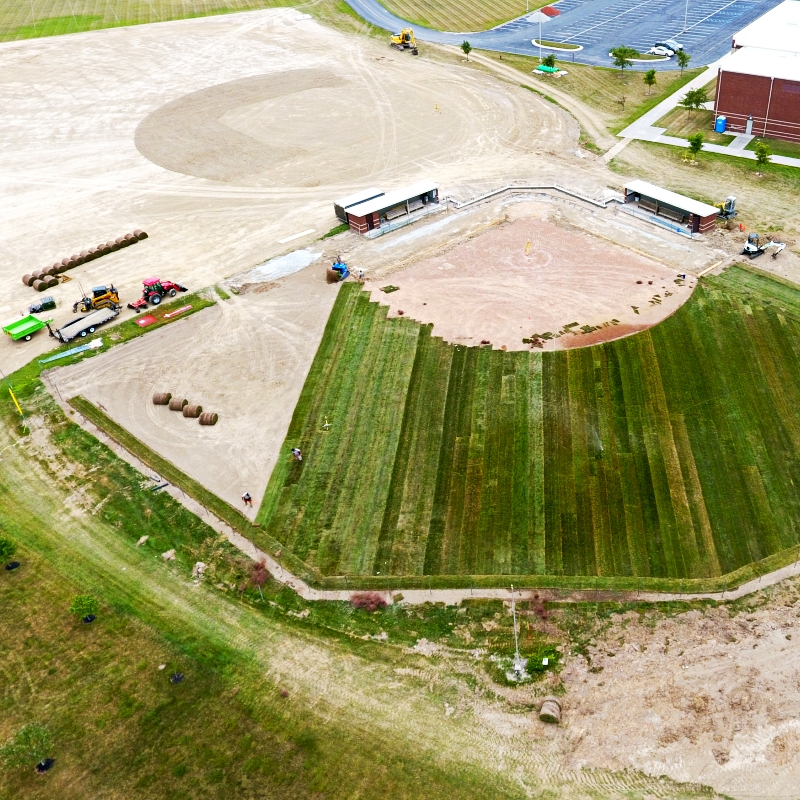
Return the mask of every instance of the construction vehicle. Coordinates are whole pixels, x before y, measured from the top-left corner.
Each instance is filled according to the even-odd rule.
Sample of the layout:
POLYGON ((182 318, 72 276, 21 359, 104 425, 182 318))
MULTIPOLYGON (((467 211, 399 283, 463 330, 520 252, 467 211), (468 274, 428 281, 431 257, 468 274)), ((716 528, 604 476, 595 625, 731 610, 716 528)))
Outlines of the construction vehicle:
POLYGON ((46 323, 50 335, 63 343, 68 342, 77 337, 85 337, 89 334, 94 333, 97 327, 109 321, 120 314, 120 306, 116 306, 94 311, 86 317, 82 317, 55 330, 51 328, 50 324, 46 323))
POLYGON ((143 290, 142 297, 132 303, 128 303, 128 307, 138 312, 147 308, 148 304, 153 305, 159 305, 162 301, 164 297, 175 297, 178 292, 185 292, 189 290, 185 287, 172 281, 162 280, 156 277, 143 281, 143 290))
POLYGON ((346 264, 341 260, 341 256, 337 256, 337 259, 327 273, 328 282, 333 283, 345 280, 350 274, 346 264))
POLYGON ((3 327, 2 330, 10 336, 14 342, 23 339, 26 341, 30 341, 33 334, 47 326, 52 320, 43 321, 32 315, 28 315, 14 323, 3 327))
POLYGON ((415 38, 414 33, 412 28, 405 28, 400 33, 391 35, 390 42, 391 46, 399 50, 403 50, 407 48, 411 49, 412 55, 418 55, 418 51, 415 38))
POLYGON ((733 196, 728 196, 724 202, 714 203, 715 207, 719 209, 718 216, 723 219, 731 219, 737 215, 736 204, 737 197, 733 196))
POLYGON ((83 313, 104 308, 121 307, 118 293, 114 286, 110 285, 109 287, 103 286, 93 286, 91 295, 86 295, 80 300, 73 305, 73 313, 77 313, 79 309, 83 313))
POLYGON ((740 254, 744 255, 748 255, 751 260, 763 254, 770 249, 775 249, 771 257, 776 258, 779 253, 786 248, 786 243, 777 242, 770 240, 764 245, 760 245, 760 238, 758 233, 754 232, 749 234, 744 247, 740 254))

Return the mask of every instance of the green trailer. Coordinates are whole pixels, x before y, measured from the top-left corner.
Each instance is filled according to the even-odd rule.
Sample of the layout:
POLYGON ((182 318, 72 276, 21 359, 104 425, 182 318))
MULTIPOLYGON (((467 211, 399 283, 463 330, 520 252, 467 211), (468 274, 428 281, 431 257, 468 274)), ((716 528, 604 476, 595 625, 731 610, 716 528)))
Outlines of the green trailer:
POLYGON ((34 333, 46 327, 52 320, 43 321, 32 315, 29 315, 13 323, 2 328, 5 333, 11 336, 12 340, 17 341, 21 339, 29 341, 34 333))

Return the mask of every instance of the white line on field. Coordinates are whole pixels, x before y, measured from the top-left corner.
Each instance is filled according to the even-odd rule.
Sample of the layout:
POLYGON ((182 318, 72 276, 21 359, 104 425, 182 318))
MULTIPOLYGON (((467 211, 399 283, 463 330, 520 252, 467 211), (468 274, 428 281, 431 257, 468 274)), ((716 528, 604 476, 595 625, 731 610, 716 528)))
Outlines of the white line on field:
POLYGON ((315 229, 309 229, 304 231, 287 237, 279 240, 278 239, 278 243, 283 244, 287 243, 291 241, 302 237, 315 232, 315 229))

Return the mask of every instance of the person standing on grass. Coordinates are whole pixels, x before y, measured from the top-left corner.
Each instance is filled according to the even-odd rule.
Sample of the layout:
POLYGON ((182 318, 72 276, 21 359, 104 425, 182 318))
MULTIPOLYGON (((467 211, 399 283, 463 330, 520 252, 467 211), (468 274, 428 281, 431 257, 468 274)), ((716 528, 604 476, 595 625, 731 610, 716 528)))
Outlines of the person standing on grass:
POLYGON ((291 452, 294 459, 298 461, 302 461, 302 454, 300 449, 296 447, 294 448, 293 448, 291 452))
POLYGON ((251 496, 249 492, 245 492, 242 496, 243 503, 247 506, 252 507, 252 500, 251 496))

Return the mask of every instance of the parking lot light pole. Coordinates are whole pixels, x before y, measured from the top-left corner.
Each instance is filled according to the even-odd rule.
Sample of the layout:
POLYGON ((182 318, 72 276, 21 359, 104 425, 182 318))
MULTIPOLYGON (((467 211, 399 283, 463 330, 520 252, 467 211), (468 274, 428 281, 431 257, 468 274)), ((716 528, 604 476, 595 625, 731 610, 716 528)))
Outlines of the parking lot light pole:
POLYGON ((684 25, 681 33, 685 33, 686 29, 688 14, 688 0, 686 0, 685 6, 685 10, 684 25))

